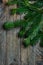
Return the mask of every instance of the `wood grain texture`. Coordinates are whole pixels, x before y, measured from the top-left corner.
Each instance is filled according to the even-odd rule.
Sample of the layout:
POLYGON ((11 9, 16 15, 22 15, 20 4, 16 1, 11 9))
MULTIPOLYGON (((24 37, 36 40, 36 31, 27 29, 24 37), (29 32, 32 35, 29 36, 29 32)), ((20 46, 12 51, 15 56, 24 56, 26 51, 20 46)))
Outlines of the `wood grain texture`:
MULTIPOLYGON (((10 6, 5 6, 3 15, 2 16, 0 19, 0 65, 37 65, 36 62, 38 62, 42 57, 40 54, 40 52, 38 48, 37 50, 38 46, 37 44, 37 46, 32 48, 31 46, 30 46, 26 48, 25 49, 22 43, 22 41, 23 39, 18 38, 17 35, 20 29, 21 28, 14 28, 11 30, 7 30, 9 31, 4 30, 2 26, 3 26, 4 22, 8 22, 7 21, 11 22, 15 22, 15 20, 20 20, 24 18, 22 17, 26 14, 20 15, 15 15, 17 14, 13 15, 9 15, 9 11, 10 9, 16 7, 14 8, 18 7, 15 5, 17 4, 10 6), (36 56, 36 54, 37 54, 37 55, 36 56)), ((42 54, 43 56, 43 53, 42 54)))
MULTIPOLYGON (((7 12, 2 14, 4 14, 4 18, 2 20, 0 19, 1 20, 0 25, 0 65, 28 65, 29 53, 29 48, 25 48, 23 47, 21 39, 17 37, 17 33, 18 33, 20 29, 16 28, 15 30, 15 28, 11 30, 7 31, 3 30, 2 26, 4 23, 4 22, 8 21, 12 21, 12 22, 18 19, 20 20, 20 15, 17 16, 16 13, 14 16, 10 16, 9 13, 9 9, 14 6, 9 6, 11 7, 6 7, 6 11, 4 12, 7 12), (2 40, 2 41, 1 42, 1 40, 2 40)), ((15 6, 16 8, 16 5, 15 6)), ((21 15, 21 17, 22 17, 22 16, 21 15)))

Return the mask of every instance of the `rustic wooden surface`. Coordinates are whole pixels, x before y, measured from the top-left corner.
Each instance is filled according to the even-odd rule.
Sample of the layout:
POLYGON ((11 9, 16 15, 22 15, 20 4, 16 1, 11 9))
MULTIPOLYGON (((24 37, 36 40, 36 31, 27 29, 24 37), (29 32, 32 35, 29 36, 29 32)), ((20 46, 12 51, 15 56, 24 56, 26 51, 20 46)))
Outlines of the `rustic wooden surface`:
MULTIPOLYGON (((0 65, 39 65, 35 63, 38 59, 38 62, 41 58, 41 56, 39 50, 36 48, 38 48, 38 44, 37 46, 32 48, 33 47, 24 48, 22 44, 22 39, 21 39, 17 37, 17 33, 19 32, 20 28, 15 28, 11 30, 8 31, 4 30, 2 26, 3 26, 4 22, 9 21, 9 22, 12 21, 13 22, 14 21, 15 23, 15 19, 16 20, 20 19, 18 20, 23 19, 24 14, 22 15, 17 15, 15 14, 14 16, 10 16, 9 13, 9 9, 16 7, 18 6, 14 5, 9 7, 7 6, 5 6, 4 9, 3 15, 1 16, 0 21, 0 65), (36 55, 37 54, 39 55, 36 55), (36 60, 36 58, 37 58, 37 59, 36 60)), ((4 6, 3 4, 2 7, 4 6)), ((43 63, 41 64, 43 65, 43 63)))
MULTIPOLYGON (((19 31, 18 27, 17 29, 13 29, 9 31, 7 31, 3 30, 2 25, 5 23, 3 22, 9 21, 13 21, 17 19, 21 20, 20 19, 20 18, 19 14, 17 17, 16 13, 14 16, 10 16, 9 13, 9 9, 16 6, 17 5, 13 5, 15 6, 5 7, 5 12, 3 14, 2 18, 0 18, 0 65, 29 65, 29 48, 24 48, 22 44, 21 39, 20 40, 17 36, 17 32, 19 31)), ((22 16, 21 17, 22 19, 22 16)))

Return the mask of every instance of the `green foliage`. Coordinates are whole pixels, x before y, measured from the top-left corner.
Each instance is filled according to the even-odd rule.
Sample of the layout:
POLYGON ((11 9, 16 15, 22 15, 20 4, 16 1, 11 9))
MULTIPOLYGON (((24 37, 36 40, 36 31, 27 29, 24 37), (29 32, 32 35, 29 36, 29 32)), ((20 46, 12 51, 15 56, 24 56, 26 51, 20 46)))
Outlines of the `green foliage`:
MULTIPOLYGON (((26 21, 29 21, 26 26, 22 28, 22 30, 19 32, 19 37, 22 37, 26 35, 27 36, 31 34, 31 32, 33 32, 33 29, 35 29, 37 27, 36 24, 38 25, 38 22, 36 23, 37 20, 39 20, 40 18, 38 19, 37 14, 34 15, 33 18, 30 17, 30 19, 26 21), (32 28, 29 29, 30 26, 32 26, 32 28), (37 18, 37 20, 35 20, 37 18), (35 16, 36 15, 36 16, 35 16), (35 16, 35 17, 34 16, 35 16), (35 22, 35 23, 34 22, 35 22), (27 32, 27 33, 26 33, 27 32)), ((40 16, 39 16, 40 17, 40 16)))
POLYGON ((22 20, 20 21, 11 22, 9 21, 10 22, 5 22, 3 26, 5 30, 8 30, 12 28, 21 27, 22 25, 22 27, 28 23, 24 21, 26 20, 22 20))
POLYGON ((14 8, 10 10, 10 14, 13 15, 16 13, 18 14, 22 13, 20 14, 27 12, 29 10, 26 8, 21 7, 19 8, 14 8))
POLYGON ((43 47, 43 32, 41 32, 41 36, 40 34, 41 38, 40 43, 40 47, 43 47))
POLYGON ((41 47, 43 48, 43 39, 41 37, 40 46, 41 47))
POLYGON ((12 5, 13 5, 17 3, 17 0, 10 0, 5 4, 9 6, 12 5))
POLYGON ((13 28, 14 28, 14 22, 5 22, 3 26, 3 28, 7 30, 13 28))
POLYGON ((43 47, 43 41, 42 43, 43 39, 43 29, 41 31, 41 28, 43 28, 43 4, 43 0, 42 1, 40 0, 36 0, 35 3, 30 3, 30 0, 18 0, 17 4, 19 4, 19 7, 15 9, 14 8, 10 10, 10 14, 12 14, 12 15, 16 13, 21 13, 19 14, 25 13, 24 19, 19 21, 19 20, 12 23, 13 22, 8 22, 4 24, 4 28, 7 30, 12 28, 19 27, 21 28, 18 34, 19 37, 23 38, 23 43, 25 47, 29 46, 29 45, 33 46, 37 44, 36 43, 40 40, 40 46, 43 47))

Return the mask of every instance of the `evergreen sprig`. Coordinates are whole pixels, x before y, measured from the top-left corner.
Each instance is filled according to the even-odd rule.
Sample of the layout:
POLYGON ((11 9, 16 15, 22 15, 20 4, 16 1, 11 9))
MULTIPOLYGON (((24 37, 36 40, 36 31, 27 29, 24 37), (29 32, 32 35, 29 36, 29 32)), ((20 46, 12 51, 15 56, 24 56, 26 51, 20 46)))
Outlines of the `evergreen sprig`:
POLYGON ((21 28, 18 34, 19 37, 23 38, 23 43, 26 48, 27 46, 32 45, 32 46, 36 45, 36 44, 40 39, 40 46, 43 47, 43 0, 37 0, 33 3, 29 0, 17 0, 17 4, 19 4, 19 7, 15 9, 14 7, 11 11, 10 9, 10 12, 11 14, 20 13, 20 14, 25 13, 24 19, 19 21, 19 20, 15 22, 10 22, 4 23, 3 27, 4 25, 4 29, 8 30, 9 29, 17 27, 20 27, 21 28), (30 2, 31 2, 31 3, 30 4, 30 2), (26 15, 26 13, 27 13, 27 14, 26 15))

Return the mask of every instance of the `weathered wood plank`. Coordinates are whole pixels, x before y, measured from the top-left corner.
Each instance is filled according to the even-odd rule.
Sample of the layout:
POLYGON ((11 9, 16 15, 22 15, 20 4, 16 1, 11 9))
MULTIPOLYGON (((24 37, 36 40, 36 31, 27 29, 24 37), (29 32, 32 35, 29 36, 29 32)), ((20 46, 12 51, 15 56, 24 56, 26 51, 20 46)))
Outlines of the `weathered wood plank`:
POLYGON ((1 50, 2 54, 2 57, 1 55, 2 60, 2 62, 1 60, 2 65, 6 64, 5 63, 6 58, 5 60, 6 50, 6 33, 7 32, 3 31, 2 36, 3 42, 2 40, 1 46, 2 52, 1 50))
POLYGON ((4 65, 5 63, 5 59, 6 47, 6 31, 4 31, 2 25, 3 27, 3 24, 6 20, 6 12, 3 14, 4 18, 2 16, 2 19, 0 19, 0 65, 4 65))
MULTIPOLYGON (((7 45, 7 62, 6 60, 7 64, 8 65, 10 64, 16 62, 13 60, 17 60, 15 61, 20 62, 18 61, 19 59, 19 42, 17 36, 16 38, 16 34, 17 30, 15 29, 11 29, 13 30, 7 31, 6 37, 7 35, 7 43, 6 41, 7 45), (13 61, 14 61, 15 62, 13 62, 13 61)), ((9 19, 8 17, 8 21, 12 21, 16 20, 15 16, 17 15, 11 16, 8 15, 9 19)), ((17 63, 17 64, 18 64, 19 63, 17 63)))
MULTIPOLYGON (((1 61, 0 61, 1 62, 0 65, 10 65, 10 64, 15 64, 15 65, 24 65, 24 64, 27 65, 28 64, 28 60, 29 58, 28 58, 29 57, 29 48, 25 48, 23 47, 21 39, 20 39, 17 37, 17 33, 18 33, 19 29, 17 28, 16 29, 12 29, 13 30, 5 31, 5 30, 3 30, 2 26, 4 22, 9 21, 9 22, 12 21, 12 22, 18 19, 20 20, 20 19, 23 19, 23 16, 20 17, 20 15, 17 16, 16 14, 14 16, 11 16, 9 15, 9 8, 11 8, 11 6, 10 7, 6 7, 6 15, 5 15, 5 20, 3 19, 3 21, 1 22, 1 30, 3 30, 3 37, 1 36, 2 38, 1 39, 3 39, 3 41, 2 44, 0 45, 0 52, 1 52, 0 58, 1 57, 1 61), (4 54, 3 54, 4 53, 4 54), (2 56, 2 57, 1 56, 2 56)), ((16 6, 16 5, 15 5, 16 6)), ((13 7, 13 6, 12 6, 13 7)))

